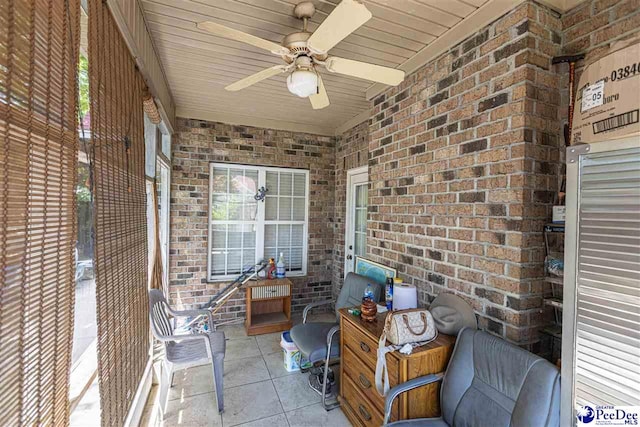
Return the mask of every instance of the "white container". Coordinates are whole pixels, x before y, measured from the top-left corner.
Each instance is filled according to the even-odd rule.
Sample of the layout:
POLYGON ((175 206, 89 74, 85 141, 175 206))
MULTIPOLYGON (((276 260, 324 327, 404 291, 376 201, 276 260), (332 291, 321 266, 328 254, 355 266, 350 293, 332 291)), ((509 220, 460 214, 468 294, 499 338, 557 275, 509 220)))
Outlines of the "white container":
POLYGON ((565 222, 566 214, 566 206, 553 206, 552 211, 552 222, 555 223, 563 223, 565 222))
POLYGON ((285 369, 289 372, 299 371, 301 368, 306 369, 311 367, 311 363, 302 355, 296 345, 292 341, 290 337, 289 331, 284 331, 281 336, 281 340, 280 344, 283 350, 284 364, 285 369))
POLYGON ((281 251, 279 259, 276 265, 276 278, 284 278, 286 273, 286 268, 284 260, 284 255, 281 251))

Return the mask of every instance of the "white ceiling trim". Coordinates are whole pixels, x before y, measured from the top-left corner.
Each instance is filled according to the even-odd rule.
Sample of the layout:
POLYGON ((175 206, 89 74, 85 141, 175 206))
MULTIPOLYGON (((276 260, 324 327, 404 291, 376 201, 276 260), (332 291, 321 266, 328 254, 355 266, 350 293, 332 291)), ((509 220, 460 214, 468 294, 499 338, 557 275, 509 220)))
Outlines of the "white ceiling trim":
MULTIPOLYGON (((463 40, 471 34, 484 27, 515 8, 526 0, 490 0, 474 12, 444 33, 413 56, 397 67, 408 74, 412 73, 463 40)), ((563 14, 586 0, 538 0, 543 4, 563 14)), ((366 98, 370 101, 389 87, 379 83, 374 83, 366 91, 366 98)))
POLYGON ((355 116, 336 128, 335 132, 335 136, 339 136, 341 135, 350 129, 369 119, 370 118, 371 110, 367 108, 366 110, 355 116))
POLYGON ((248 126, 305 133, 326 136, 335 136, 335 128, 328 126, 320 126, 268 118, 263 118, 238 114, 229 113, 178 107, 176 111, 176 116, 189 119, 196 119, 242 126, 248 126))
MULTIPOLYGON (((526 0, 490 0, 474 12, 444 33, 413 56, 396 68, 406 71, 407 76, 431 61, 452 47, 461 42, 470 35, 483 28, 504 14, 507 13, 526 0)), ((371 100, 381 93, 386 90, 389 86, 377 83, 370 86, 366 92, 366 99, 371 100)))

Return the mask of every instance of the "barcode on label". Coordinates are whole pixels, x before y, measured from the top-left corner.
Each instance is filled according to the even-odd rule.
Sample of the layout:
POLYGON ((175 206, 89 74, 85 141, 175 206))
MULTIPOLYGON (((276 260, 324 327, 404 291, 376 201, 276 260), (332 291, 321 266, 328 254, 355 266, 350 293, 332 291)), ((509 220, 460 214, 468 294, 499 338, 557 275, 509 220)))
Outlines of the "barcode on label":
POLYGON ((639 120, 639 110, 634 110, 621 114, 593 123, 593 133, 596 134, 626 126, 630 124, 637 123, 639 120))

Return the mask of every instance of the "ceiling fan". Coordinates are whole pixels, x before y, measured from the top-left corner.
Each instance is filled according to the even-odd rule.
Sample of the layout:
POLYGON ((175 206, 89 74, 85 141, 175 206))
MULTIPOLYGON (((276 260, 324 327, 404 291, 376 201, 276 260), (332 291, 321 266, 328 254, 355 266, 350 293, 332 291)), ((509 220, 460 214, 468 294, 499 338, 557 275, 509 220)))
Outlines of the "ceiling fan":
POLYGON ((264 49, 283 58, 286 64, 273 66, 238 81, 224 88, 229 91, 237 91, 279 74, 288 72, 287 87, 290 92, 300 97, 309 98, 313 109, 322 109, 330 104, 322 79, 316 68, 321 65, 330 72, 352 76, 385 84, 396 86, 404 80, 405 73, 400 70, 328 55, 328 51, 370 19, 372 15, 359 0, 342 0, 313 33, 307 31, 308 20, 315 14, 315 5, 309 0, 296 5, 293 12, 296 17, 303 20, 303 30, 289 34, 284 37, 282 45, 209 21, 197 23, 197 28, 207 31, 215 35, 242 42, 264 49))

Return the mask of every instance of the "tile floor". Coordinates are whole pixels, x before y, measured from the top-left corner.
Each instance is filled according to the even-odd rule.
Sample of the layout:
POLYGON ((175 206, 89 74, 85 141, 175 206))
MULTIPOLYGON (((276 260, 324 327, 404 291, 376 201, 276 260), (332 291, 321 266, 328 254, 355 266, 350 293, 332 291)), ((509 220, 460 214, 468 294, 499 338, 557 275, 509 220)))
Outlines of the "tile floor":
MULTIPOLYGON (((222 326, 228 340, 225 360, 224 387, 225 410, 220 416, 215 409, 215 399, 212 376, 209 365, 176 372, 165 419, 163 423, 155 417, 152 405, 155 393, 149 398, 141 426, 188 426, 297 427, 332 427, 351 426, 339 408, 329 412, 322 408, 319 395, 308 387, 308 374, 286 372, 283 363, 283 355, 280 346, 280 333, 247 337, 243 325, 222 326)), ((330 321, 334 314, 320 314, 309 319, 319 321, 330 321)))

